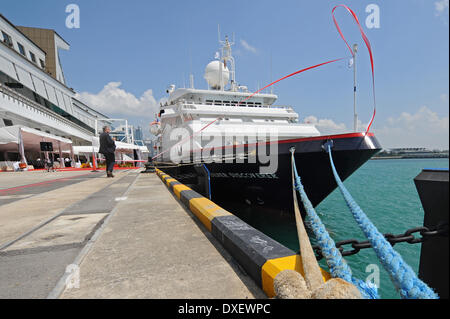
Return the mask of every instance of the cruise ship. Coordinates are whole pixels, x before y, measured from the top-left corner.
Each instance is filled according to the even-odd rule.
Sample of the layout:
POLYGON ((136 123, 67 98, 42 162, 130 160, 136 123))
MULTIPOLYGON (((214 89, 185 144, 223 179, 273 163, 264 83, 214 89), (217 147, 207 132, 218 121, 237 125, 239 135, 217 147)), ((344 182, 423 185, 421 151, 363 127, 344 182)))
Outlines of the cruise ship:
MULTIPOLYGON (((43 141, 52 142, 54 151, 60 159, 67 158, 73 158, 77 151, 84 152, 87 158, 98 150, 98 140, 95 136, 99 127, 115 123, 107 116, 97 111, 76 98, 76 92, 68 86, 59 55, 60 50, 69 50, 70 46, 58 33, 51 29, 16 26, 0 13, 0 165, 4 168, 10 166, 12 161, 18 161, 37 164, 36 160, 44 158, 38 142, 43 141)), ((127 128, 127 139, 121 144, 125 152, 137 153, 143 159, 148 151, 146 147, 135 145, 134 141, 130 139, 127 128)))
POLYGON ((167 90, 168 95, 167 102, 160 105, 160 112, 157 119, 152 123, 151 132, 157 136, 157 155, 153 157, 155 165, 184 184, 188 184, 214 201, 226 207, 226 203, 234 202, 238 204, 264 206, 265 209, 280 211, 291 215, 293 208, 291 162, 291 150, 294 150, 295 158, 302 182, 313 205, 317 205, 331 193, 337 186, 332 175, 328 155, 325 151, 325 143, 332 143, 333 159, 343 181, 381 149, 380 145, 373 133, 365 132, 352 132, 336 135, 322 135, 314 125, 300 122, 298 113, 290 106, 275 105, 277 95, 270 93, 251 93, 246 86, 238 84, 235 77, 235 61, 232 55, 231 43, 227 39, 221 42, 221 52, 216 55, 216 59, 206 66, 204 77, 208 85, 208 89, 195 89, 192 77, 189 88, 176 88, 171 84, 167 90))

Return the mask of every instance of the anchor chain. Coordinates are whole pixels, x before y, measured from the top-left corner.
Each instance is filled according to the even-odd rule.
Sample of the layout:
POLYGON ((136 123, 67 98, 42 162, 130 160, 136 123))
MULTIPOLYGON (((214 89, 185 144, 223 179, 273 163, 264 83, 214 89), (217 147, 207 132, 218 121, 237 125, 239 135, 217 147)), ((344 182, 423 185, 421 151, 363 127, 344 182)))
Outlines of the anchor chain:
MULTIPOLYGON (((438 224, 435 228, 431 230, 425 226, 412 228, 401 234, 395 235, 388 233, 383 235, 389 243, 393 246, 398 243, 407 242, 405 243, 412 244, 421 243, 426 241, 432 238, 441 236, 444 237, 448 237, 449 228, 447 222, 438 224), (413 235, 417 233, 421 234, 417 238, 413 235)), ((372 247, 369 241, 361 241, 361 242, 356 239, 350 239, 336 242, 336 248, 341 252, 342 256, 348 256, 356 254, 362 249, 370 248, 372 247), (346 245, 350 245, 352 249, 344 250, 344 246, 348 246, 346 245)), ((320 247, 317 244, 312 247, 315 252, 317 260, 319 260, 323 258, 320 247)))

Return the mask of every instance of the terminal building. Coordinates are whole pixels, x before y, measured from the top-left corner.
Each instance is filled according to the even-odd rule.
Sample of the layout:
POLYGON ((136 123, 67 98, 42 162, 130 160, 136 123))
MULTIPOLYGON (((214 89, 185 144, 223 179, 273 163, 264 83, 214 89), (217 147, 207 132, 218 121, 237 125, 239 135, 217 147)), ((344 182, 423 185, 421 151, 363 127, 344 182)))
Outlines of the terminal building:
MULTIPOLYGON (((28 27, 16 26, 0 13, 0 165, 7 165, 9 161, 25 161, 29 163, 44 155, 32 144, 30 136, 35 135, 34 141, 43 141, 52 142, 61 159, 68 156, 73 159, 77 152, 77 147, 87 147, 97 143, 95 139, 96 128, 112 124, 108 117, 75 98, 76 92, 67 85, 59 55, 59 50, 69 50, 70 46, 55 30, 28 27), (27 141, 23 141, 23 136, 27 136, 27 141), (25 129, 27 134, 22 134, 25 129)), ((149 152, 142 147, 134 148, 130 145, 130 150, 134 149, 140 152, 149 152)), ((132 139, 122 144, 125 148, 127 144, 136 145, 132 139)))

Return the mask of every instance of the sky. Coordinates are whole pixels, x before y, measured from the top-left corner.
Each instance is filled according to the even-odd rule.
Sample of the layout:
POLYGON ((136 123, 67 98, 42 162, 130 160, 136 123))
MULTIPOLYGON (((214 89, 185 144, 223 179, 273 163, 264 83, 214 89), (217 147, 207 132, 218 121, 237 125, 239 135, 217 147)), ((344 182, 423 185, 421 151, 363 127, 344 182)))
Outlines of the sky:
MULTIPOLYGON (((53 29, 71 45, 70 51, 60 51, 60 58, 68 86, 73 88, 81 99, 93 107, 111 117, 128 118, 132 124, 142 126, 146 135, 161 100, 167 97, 165 90, 171 84, 181 87, 189 85, 189 73, 193 74, 196 88, 208 88, 203 76, 205 67, 214 57, 219 48, 218 39, 218 24, 223 38, 227 35, 236 41, 232 51, 236 61, 236 81, 253 91, 279 78, 303 68, 337 58, 346 57, 342 61, 311 70, 277 83, 272 90, 279 97, 275 104, 292 106, 299 114, 301 122, 315 123, 320 131, 327 134, 353 131, 353 70, 348 66, 350 54, 334 25, 331 12, 334 6, 343 3, 355 11, 372 46, 374 62, 377 113, 371 129, 375 134, 384 148, 403 147, 449 148, 449 0, 349 0, 345 1, 283 0, 278 1, 256 0, 225 1, 207 0, 184 1, 134 0, 125 1, 113 0, 18 0, 1 2, 0 12, 14 24, 53 29), (66 6, 76 4, 80 11, 79 28, 68 28, 66 6), (379 8, 379 24, 374 26, 373 11, 365 11, 374 4, 379 8)), ((358 44, 357 67, 357 111, 362 129, 370 120, 374 104, 373 98, 369 55, 356 25, 346 10, 341 7, 335 10, 335 16, 348 42, 358 44)))

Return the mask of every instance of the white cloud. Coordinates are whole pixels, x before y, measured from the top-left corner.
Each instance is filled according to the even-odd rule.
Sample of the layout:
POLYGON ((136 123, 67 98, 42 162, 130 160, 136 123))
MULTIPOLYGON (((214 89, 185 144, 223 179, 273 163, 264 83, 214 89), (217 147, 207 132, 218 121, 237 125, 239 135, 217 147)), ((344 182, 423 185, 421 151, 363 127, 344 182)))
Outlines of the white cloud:
POLYGON ((449 145, 449 115, 441 117, 426 106, 423 106, 413 114, 406 112, 401 113, 398 117, 392 117, 388 118, 384 126, 380 128, 372 129, 384 148, 401 147, 420 147, 448 149, 449 145))
POLYGON ((304 119, 304 123, 307 123, 315 125, 322 135, 345 133, 349 131, 345 124, 343 123, 335 123, 333 120, 329 119, 319 119, 316 117, 311 115, 305 118, 304 119))
POLYGON ((449 4, 449 0, 440 0, 442 1, 438 1, 434 2, 435 8, 435 14, 438 16, 442 14, 446 11, 448 12, 449 4))
MULTIPOLYGON (((423 106, 414 113, 403 112, 399 116, 391 117, 384 121, 376 117, 371 129, 372 130, 383 148, 406 147, 420 147, 444 149, 449 149, 449 116, 440 116, 434 112, 427 106, 423 106)), ((312 115, 304 118, 304 123, 314 124, 322 135, 348 133, 353 131, 353 127, 348 127, 343 123, 337 123, 330 119, 319 119, 312 115)), ((368 124, 358 121, 358 131, 365 131, 368 124)))
POLYGON ((257 49, 246 42, 245 40, 241 39, 240 42, 243 47, 248 51, 252 52, 253 53, 257 53, 257 49))
POLYGON ((154 97, 151 89, 147 90, 139 98, 121 88, 121 82, 108 82, 101 91, 96 94, 88 92, 77 93, 76 97, 88 105, 99 111, 109 116, 134 117, 146 118, 153 121, 155 113, 159 110, 158 103, 154 97))

